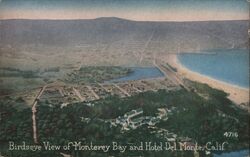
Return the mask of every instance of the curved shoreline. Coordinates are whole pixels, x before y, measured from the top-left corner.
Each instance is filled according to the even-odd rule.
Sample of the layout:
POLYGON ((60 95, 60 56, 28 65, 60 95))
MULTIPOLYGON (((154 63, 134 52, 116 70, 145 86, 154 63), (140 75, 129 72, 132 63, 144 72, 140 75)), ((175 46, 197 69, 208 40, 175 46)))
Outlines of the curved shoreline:
POLYGON ((176 54, 169 54, 171 55, 167 55, 162 58, 166 63, 166 60, 169 64, 177 68, 178 69, 178 73, 187 78, 191 80, 197 81, 203 83, 209 84, 211 87, 219 89, 224 91, 229 94, 228 98, 237 104, 239 104, 249 102, 249 89, 241 87, 224 82, 199 73, 191 70, 182 65, 179 61, 176 54))
POLYGON ((176 57, 175 55, 177 64, 179 64, 182 68, 186 68, 185 69, 195 73, 206 77, 212 80, 217 81, 228 86, 233 86, 231 87, 238 88, 244 90, 248 90, 248 89, 247 87, 243 87, 232 83, 229 83, 229 82, 218 79, 211 76, 209 76, 205 74, 195 71, 192 70, 183 64, 181 63, 180 58, 179 60, 177 54, 176 57))

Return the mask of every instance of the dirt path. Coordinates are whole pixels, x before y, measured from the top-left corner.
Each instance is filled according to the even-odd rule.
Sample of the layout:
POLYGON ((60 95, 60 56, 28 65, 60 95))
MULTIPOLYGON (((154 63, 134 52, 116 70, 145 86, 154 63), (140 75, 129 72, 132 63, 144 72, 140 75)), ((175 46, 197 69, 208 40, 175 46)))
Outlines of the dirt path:
POLYGON ((36 110, 37 103, 39 99, 43 93, 47 86, 46 86, 42 87, 42 88, 35 99, 33 104, 32 107, 32 121, 33 135, 34 143, 38 143, 37 132, 36 117, 37 108, 36 110))

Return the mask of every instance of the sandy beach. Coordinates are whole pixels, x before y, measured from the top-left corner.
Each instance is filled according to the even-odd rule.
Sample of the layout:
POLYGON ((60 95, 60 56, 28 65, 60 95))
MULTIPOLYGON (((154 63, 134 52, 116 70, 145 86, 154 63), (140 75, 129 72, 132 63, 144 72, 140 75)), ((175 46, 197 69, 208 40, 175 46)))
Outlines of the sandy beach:
POLYGON ((177 54, 170 54, 161 58, 162 61, 167 62, 174 67, 175 67, 178 69, 178 73, 183 76, 191 80, 203 83, 206 83, 212 87, 218 89, 222 90, 229 94, 228 98, 237 104, 239 104, 249 102, 249 89, 245 88, 241 88, 241 87, 229 84, 212 78, 190 70, 183 66, 179 61, 176 55, 177 54))

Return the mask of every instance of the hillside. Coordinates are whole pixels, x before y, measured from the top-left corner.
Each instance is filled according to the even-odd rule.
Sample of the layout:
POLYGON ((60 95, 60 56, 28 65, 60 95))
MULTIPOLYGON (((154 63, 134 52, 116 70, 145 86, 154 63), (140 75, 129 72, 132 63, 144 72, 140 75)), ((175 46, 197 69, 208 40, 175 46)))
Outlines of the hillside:
POLYGON ((94 44, 99 43, 110 44, 114 42, 119 42, 127 46, 132 42, 142 42, 142 44, 151 38, 150 46, 155 47, 162 46, 160 47, 171 51, 176 49, 175 45, 178 43, 182 45, 182 49, 197 49, 198 46, 202 49, 221 48, 231 48, 229 47, 243 48, 247 47, 247 39, 248 21, 220 21, 198 22, 141 22, 109 17, 111 18, 101 18, 90 20, 0 20, 0 39, 1 47, 5 47, 6 45, 10 45, 13 47, 17 47, 21 45, 30 45, 63 46, 75 46, 81 44, 94 44))

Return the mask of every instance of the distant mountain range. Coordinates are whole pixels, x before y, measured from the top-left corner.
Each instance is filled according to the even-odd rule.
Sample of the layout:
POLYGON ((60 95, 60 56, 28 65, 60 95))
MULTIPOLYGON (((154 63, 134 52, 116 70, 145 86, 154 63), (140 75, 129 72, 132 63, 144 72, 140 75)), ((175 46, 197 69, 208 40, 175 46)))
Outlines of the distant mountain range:
POLYGON ((142 42, 150 40, 156 46, 164 45, 164 47, 169 47, 169 50, 176 50, 176 46, 172 45, 179 45, 183 48, 194 50, 199 49, 224 48, 244 48, 248 47, 248 27, 249 29, 248 21, 219 21, 185 22, 145 22, 133 21, 112 17, 103 18, 80 20, 27 20, 23 19, 13 20, 0 20, 0 46, 4 48, 7 44, 16 47, 23 45, 27 45, 40 44, 46 46, 72 46, 84 44, 90 44, 101 43, 108 44, 117 41, 121 41, 125 44, 133 42, 142 42))

